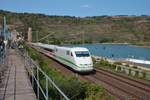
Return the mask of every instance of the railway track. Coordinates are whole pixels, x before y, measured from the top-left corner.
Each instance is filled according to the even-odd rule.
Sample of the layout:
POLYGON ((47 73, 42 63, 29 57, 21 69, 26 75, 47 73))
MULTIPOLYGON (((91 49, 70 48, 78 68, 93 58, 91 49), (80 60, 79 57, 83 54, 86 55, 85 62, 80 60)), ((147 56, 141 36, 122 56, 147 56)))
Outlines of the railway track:
MULTIPOLYGON (((104 86, 104 87, 108 92, 109 93, 115 96, 119 99, 124 100, 150 100, 150 84, 143 82, 142 81, 129 78, 129 77, 118 74, 114 74, 113 72, 107 70, 101 69, 96 69, 96 73, 95 74, 85 75, 79 75, 79 78, 84 79, 88 81, 92 82, 96 84, 100 84, 104 86)), ((37 51, 41 52, 42 53, 47 56, 49 56, 45 54, 47 53, 42 52, 44 51, 39 49, 37 51)), ((65 72, 64 70, 67 70, 68 70, 68 69, 64 67, 64 69, 63 68, 64 74, 65 72)), ((62 64, 61 68, 63 66, 62 64)), ((36 49, 38 48, 33 48, 36 49)), ((73 71, 72 73, 74 73, 73 71)))
POLYGON ((149 92, 150 94, 150 84, 143 82, 139 80, 129 78, 129 77, 118 74, 117 75, 110 71, 103 69, 96 69, 97 72, 102 73, 113 78, 125 83, 131 85, 140 89, 146 92, 149 92))
POLYGON ((150 98, 150 85, 142 82, 136 81, 138 80, 133 80, 129 78, 125 78, 119 75, 117 75, 109 71, 101 69, 96 69, 96 74, 91 75, 87 76, 83 76, 84 78, 97 84, 101 84, 105 87, 108 92, 114 95, 120 99, 128 99, 145 100, 149 100, 150 98))

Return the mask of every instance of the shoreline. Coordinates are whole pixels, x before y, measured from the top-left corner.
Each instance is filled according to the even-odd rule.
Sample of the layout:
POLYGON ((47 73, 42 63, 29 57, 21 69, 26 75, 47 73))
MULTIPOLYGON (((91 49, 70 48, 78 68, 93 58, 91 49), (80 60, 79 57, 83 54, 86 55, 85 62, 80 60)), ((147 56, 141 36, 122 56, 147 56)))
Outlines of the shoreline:
POLYGON ((65 45, 84 45, 91 44, 89 45, 96 44, 106 44, 110 45, 108 44, 115 45, 119 44, 122 45, 120 44, 125 45, 130 45, 136 47, 137 47, 150 48, 150 46, 145 45, 141 45, 129 43, 125 42, 126 43, 113 43, 109 42, 111 43, 90 43, 78 44, 62 44, 65 45))
MULTIPOLYGON (((124 60, 126 59, 122 60, 114 60, 109 58, 105 58, 105 60, 106 60, 110 63, 120 62, 123 63, 121 64, 126 63, 132 66, 136 65, 138 68, 145 70, 150 71, 150 65, 148 64, 140 63, 136 62, 138 63, 132 61, 124 60)), ((102 56, 98 56, 92 55, 92 57, 93 57, 97 60, 95 61, 99 61, 104 58, 102 56)), ((137 59, 137 60, 142 61, 144 60, 137 59)))
POLYGON ((93 44, 110 44, 114 45, 117 44, 130 45, 130 43, 90 43, 93 44))
POLYGON ((143 46, 145 45, 142 46, 131 44, 131 46, 138 47, 149 48, 150 48, 150 46, 143 46))
POLYGON ((145 45, 141 45, 129 43, 125 42, 127 43, 92 43, 95 44, 112 44, 113 45, 118 44, 129 45, 133 46, 138 47, 150 48, 150 46, 145 45))

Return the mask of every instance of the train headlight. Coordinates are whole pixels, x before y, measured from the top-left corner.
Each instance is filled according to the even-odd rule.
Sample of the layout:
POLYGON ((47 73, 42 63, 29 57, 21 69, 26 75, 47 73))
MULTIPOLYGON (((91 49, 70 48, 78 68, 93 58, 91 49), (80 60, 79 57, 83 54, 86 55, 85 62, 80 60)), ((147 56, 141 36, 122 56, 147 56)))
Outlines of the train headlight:
POLYGON ((93 65, 91 64, 80 64, 81 67, 91 67, 93 65))

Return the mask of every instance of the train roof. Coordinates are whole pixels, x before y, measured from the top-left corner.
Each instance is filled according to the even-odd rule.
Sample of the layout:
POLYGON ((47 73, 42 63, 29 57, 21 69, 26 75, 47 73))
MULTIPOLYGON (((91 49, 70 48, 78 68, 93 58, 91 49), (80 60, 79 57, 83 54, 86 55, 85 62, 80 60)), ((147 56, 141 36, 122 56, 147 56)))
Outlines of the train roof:
POLYGON ((88 49, 83 47, 70 47, 64 46, 52 45, 40 43, 35 43, 34 45, 38 46, 49 49, 53 49, 53 50, 57 48, 58 49, 66 50, 77 51, 88 51, 88 49))
POLYGON ((67 47, 57 46, 56 48, 67 50, 76 51, 88 51, 88 49, 83 47, 67 47))

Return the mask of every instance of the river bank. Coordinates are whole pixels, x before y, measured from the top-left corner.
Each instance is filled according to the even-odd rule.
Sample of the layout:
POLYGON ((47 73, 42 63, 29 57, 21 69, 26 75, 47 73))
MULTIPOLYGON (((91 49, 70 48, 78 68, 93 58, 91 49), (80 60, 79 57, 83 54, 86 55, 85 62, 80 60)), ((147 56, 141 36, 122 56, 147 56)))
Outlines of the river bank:
POLYGON ((120 44, 125 45, 129 45, 137 47, 150 48, 150 42, 146 42, 136 43, 132 43, 122 42, 118 43, 120 42, 109 42, 105 43, 90 43, 76 44, 62 44, 63 46, 72 45, 87 45, 100 44, 110 44, 114 45, 118 44, 122 45, 120 44))
POLYGON ((146 42, 142 43, 144 42, 140 43, 131 43, 123 42, 125 43, 121 42, 123 43, 119 42, 121 43, 113 42, 115 43, 109 42, 105 43, 92 43, 95 44, 113 44, 111 45, 115 44, 113 45, 118 44, 129 45, 139 47, 150 48, 150 42, 146 42))

